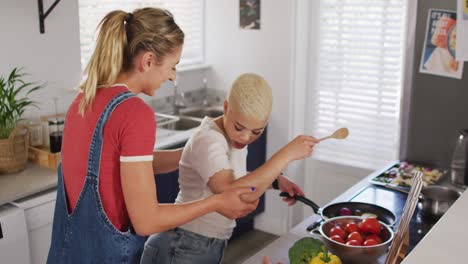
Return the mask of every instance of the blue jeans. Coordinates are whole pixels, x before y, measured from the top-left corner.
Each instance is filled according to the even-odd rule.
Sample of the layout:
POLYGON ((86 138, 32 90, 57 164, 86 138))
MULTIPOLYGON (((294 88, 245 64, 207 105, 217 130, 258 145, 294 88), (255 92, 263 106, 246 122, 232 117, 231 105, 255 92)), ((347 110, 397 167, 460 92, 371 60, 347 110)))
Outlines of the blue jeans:
POLYGON ((146 241, 140 264, 150 264, 154 263, 161 264, 215 264, 220 263, 223 257, 224 250, 227 244, 227 240, 211 238, 198 234, 179 228, 175 228, 175 229, 153 235, 146 241))

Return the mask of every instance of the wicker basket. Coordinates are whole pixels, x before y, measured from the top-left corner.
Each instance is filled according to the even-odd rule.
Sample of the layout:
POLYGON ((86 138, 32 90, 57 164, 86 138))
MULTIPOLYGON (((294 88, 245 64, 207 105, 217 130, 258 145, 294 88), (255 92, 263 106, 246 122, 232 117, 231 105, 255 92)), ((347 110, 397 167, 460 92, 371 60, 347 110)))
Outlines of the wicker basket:
POLYGON ((17 126, 10 134, 8 139, 0 139, 0 174, 12 173, 21 171, 25 168, 28 157, 29 133, 28 127, 21 126, 17 126))

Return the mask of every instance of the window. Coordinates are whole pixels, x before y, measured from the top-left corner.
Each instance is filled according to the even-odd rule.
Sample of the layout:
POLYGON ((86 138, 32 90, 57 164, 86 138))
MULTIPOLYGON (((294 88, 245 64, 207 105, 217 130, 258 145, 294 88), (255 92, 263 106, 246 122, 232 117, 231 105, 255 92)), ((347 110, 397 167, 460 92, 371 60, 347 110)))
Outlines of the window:
POLYGON ((130 12, 137 8, 148 7, 159 7, 167 9, 174 15, 176 23, 181 27, 185 34, 184 47, 180 65, 190 65, 204 63, 204 58, 203 49, 204 45, 203 6, 204 0, 117 0, 113 1, 107 0, 79 0, 80 37, 81 53, 81 60, 82 70, 86 67, 95 45, 96 29, 99 23, 108 12, 119 9, 125 11, 130 12))
POLYGON ((319 40, 316 88, 313 92, 313 135, 326 135, 341 127, 349 127, 350 135, 345 141, 331 140, 317 148, 313 155, 318 159, 363 168, 376 169, 398 157, 400 122, 400 101, 402 92, 404 73, 404 59, 407 0, 320 0, 320 11, 319 40))

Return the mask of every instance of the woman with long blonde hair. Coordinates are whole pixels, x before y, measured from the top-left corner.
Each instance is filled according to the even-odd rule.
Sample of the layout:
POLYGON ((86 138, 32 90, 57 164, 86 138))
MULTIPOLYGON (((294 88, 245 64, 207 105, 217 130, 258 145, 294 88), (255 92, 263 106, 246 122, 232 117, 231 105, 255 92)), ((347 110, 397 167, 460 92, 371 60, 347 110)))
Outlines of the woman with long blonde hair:
POLYGON ((182 149, 154 152, 156 125, 153 110, 135 95, 141 93, 152 96, 162 83, 175 80, 175 68, 181 56, 184 34, 175 22, 172 14, 165 10, 156 8, 143 8, 130 13, 122 11, 113 11, 106 15, 100 24, 98 37, 95 50, 86 69, 86 79, 80 87, 80 91, 68 110, 65 122, 62 151, 62 163, 58 169, 58 186, 51 245, 47 263, 138 263, 143 249, 145 236, 173 228, 208 213, 217 212, 232 219, 245 215, 256 208, 256 203, 241 202, 240 195, 252 192, 251 187, 244 187, 214 195, 202 200, 183 204, 158 204, 156 192, 154 174, 167 172, 177 169, 182 149))

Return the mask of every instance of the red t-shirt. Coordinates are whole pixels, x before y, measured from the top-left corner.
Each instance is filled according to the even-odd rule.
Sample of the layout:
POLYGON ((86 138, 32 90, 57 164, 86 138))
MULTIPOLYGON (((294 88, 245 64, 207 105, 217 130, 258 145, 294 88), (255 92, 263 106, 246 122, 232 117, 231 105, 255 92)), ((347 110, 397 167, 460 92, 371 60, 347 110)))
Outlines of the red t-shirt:
MULTIPOLYGON (((136 97, 126 100, 117 107, 107 121, 103 129, 103 139, 99 177, 99 191, 104 210, 112 224, 119 230, 124 231, 128 229, 130 221, 123 197, 120 174, 120 162, 151 161, 153 157, 153 149, 155 144, 156 128, 156 123, 153 110, 140 98, 136 97)), ((122 92, 129 90, 125 85, 115 85, 111 87, 98 88, 92 109, 85 112, 84 117, 78 113, 79 106, 83 93, 79 94, 72 103, 67 113, 64 130, 62 149, 62 165, 65 188, 68 199, 68 208, 74 209, 84 184, 86 176, 88 156, 91 140, 97 121, 105 107, 112 98, 122 92)))

